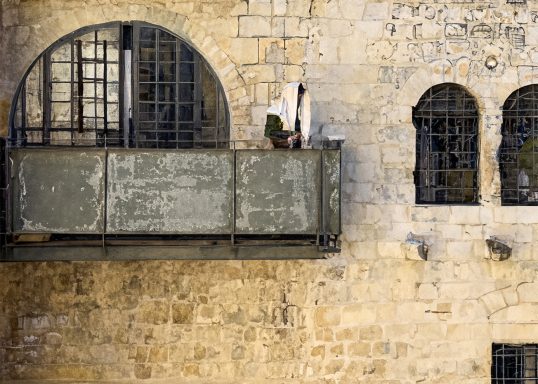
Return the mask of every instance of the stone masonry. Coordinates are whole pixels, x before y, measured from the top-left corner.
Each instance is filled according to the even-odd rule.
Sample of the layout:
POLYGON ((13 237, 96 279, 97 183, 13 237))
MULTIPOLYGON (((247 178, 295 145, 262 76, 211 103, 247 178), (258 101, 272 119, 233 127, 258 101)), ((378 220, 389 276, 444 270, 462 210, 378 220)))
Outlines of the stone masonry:
POLYGON ((0 133, 7 135, 8 113, 18 83, 35 58, 59 38, 82 27, 117 20, 139 20, 165 27, 195 46, 212 66, 224 86, 232 123, 232 138, 258 145, 263 137, 266 109, 288 81, 306 82, 312 99, 312 129, 327 134, 346 134, 343 150, 343 252, 315 261, 175 261, 0 263, 0 382, 229 383, 371 383, 382 384, 441 383, 480 384, 490 383, 491 342, 538 343, 538 209, 534 207, 501 206, 498 158, 503 101, 517 88, 538 82, 538 3, 531 1, 433 0, 413 1, 366 0, 229 0, 201 1, 179 0, 2 0, 0 7, 0 133), (480 114, 480 204, 471 206, 446 205, 432 206, 416 205, 412 171, 415 167, 415 129, 411 121, 412 108, 430 86, 447 82, 463 85, 476 99, 480 114), (513 247, 512 257, 504 261, 490 261, 485 239, 500 237, 513 247), (428 261, 417 260, 405 238, 411 232, 429 244, 428 261), (499 65, 491 71, 483 64, 489 55, 497 58, 499 65))

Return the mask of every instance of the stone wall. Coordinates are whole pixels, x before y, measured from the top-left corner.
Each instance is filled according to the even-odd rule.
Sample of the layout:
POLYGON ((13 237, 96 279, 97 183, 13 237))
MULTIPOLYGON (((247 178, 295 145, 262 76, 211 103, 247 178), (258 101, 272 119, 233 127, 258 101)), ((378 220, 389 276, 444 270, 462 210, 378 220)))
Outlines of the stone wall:
POLYGON ((538 247, 538 210, 534 207, 501 207, 497 156, 504 99, 519 87, 538 82, 538 4, 507 4, 506 0, 411 1, 355 0, 145 1, 3 0, 0 9, 0 128, 6 134, 7 113, 18 82, 35 57, 58 38, 81 27, 113 20, 140 20, 160 25, 191 42, 206 58, 220 78, 229 103, 234 140, 257 140, 262 138, 266 107, 288 81, 304 81, 312 97, 313 127, 327 133, 343 133, 347 137, 343 152, 343 252, 322 261, 233 261, 24 263, 0 265, 0 376, 7 382, 15 380, 154 382, 221 383, 490 383, 491 342, 538 342, 538 247), (419 206, 414 203, 415 129, 411 122, 411 109, 430 86, 445 82, 459 83, 475 96, 480 110, 480 204, 473 206, 419 206), (512 259, 500 262, 489 261, 485 240, 492 236, 504 237, 513 247, 512 259), (410 259, 410 247, 404 242, 410 231, 430 243, 428 261, 410 259), (493 71, 484 67, 485 59, 492 54, 500 63, 493 71))

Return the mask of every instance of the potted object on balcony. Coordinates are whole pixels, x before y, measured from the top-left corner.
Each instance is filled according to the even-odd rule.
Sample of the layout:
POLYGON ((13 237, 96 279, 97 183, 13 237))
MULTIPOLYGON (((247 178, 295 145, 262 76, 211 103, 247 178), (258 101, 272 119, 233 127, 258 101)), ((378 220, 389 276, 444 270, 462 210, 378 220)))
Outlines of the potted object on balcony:
POLYGON ((287 130, 283 130, 283 124, 281 119, 278 115, 272 114, 271 115, 269 111, 271 108, 268 111, 266 123, 265 128, 265 132, 264 136, 270 139, 275 149, 276 148, 288 148, 288 139, 291 135, 291 131, 287 130))

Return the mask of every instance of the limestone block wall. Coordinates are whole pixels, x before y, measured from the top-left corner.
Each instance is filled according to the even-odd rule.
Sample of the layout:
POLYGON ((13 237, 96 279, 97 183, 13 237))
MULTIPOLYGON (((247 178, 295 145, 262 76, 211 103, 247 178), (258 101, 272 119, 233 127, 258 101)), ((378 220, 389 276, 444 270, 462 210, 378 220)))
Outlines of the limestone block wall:
POLYGON ((501 207, 497 151, 500 142, 501 108, 507 96, 520 87, 538 82, 538 5, 534 2, 447 0, 400 1, 378 0, 220 0, 216 1, 32 0, 3 0, 0 9, 0 129, 7 133, 7 115, 16 86, 33 59, 60 37, 83 26, 117 20, 139 20, 160 25, 189 41, 211 64, 222 83, 229 104, 233 139, 257 142, 263 135, 266 108, 288 81, 305 81, 312 97, 313 130, 347 135, 343 151, 343 251, 322 261, 190 261, 34 263, 0 263, 0 377, 6 382, 59 382, 316 383, 490 383, 491 342, 538 343, 538 246, 538 207, 501 207), (462 84, 476 99, 480 113, 480 203, 472 206, 416 206, 412 171, 415 167, 415 130, 411 121, 412 108, 427 89, 444 81, 462 84), (500 262, 489 261, 485 240, 492 236, 504 237, 513 247, 512 259, 500 262), (428 261, 412 260, 405 239, 410 231, 429 243, 428 261), (485 59, 493 54, 500 64, 493 70, 485 68, 485 59))

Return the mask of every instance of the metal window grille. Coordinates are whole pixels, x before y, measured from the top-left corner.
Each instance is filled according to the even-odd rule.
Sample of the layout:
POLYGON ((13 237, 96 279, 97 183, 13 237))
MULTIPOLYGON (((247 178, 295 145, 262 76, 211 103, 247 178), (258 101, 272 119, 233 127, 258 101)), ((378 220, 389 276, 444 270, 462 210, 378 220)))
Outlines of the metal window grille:
POLYGON ((501 200, 503 205, 538 205, 538 85, 530 85, 519 89, 512 93, 505 102, 503 107, 502 140, 499 153, 499 162, 501 177, 501 200))
POLYGON ((474 203, 478 201, 477 169, 478 165, 478 112, 474 98, 461 86, 454 84, 441 84, 431 88, 422 96, 417 105, 413 110, 413 122, 417 131, 416 140, 416 168, 415 173, 416 203, 474 203))
POLYGON ((119 95, 117 91, 119 86, 119 27, 115 27, 105 27, 85 33, 70 36, 60 41, 42 55, 28 73, 22 83, 16 108, 16 113, 10 138, 19 145, 102 145, 106 138, 109 145, 118 145, 119 129, 119 95))
POLYGON ((156 148, 226 147, 229 141, 229 121, 223 91, 216 77, 200 54, 185 42, 161 28, 142 23, 111 23, 80 30, 58 41, 43 53, 26 74, 19 88, 11 117, 10 144, 15 146, 48 145, 149 147, 156 148))
MULTIPOLYGON (((8 192, 9 183, 8 182, 7 172, 2 172, 4 173, 0 173, 0 213, 1 211, 0 220, 0 259, 5 256, 5 246, 7 243, 7 235, 6 237, 8 222, 8 208, 6 202, 7 202, 8 192)), ((7 157, 6 154, 6 142, 5 138, 0 138, 0 168, 5 169, 7 157)))
POLYGON ((492 361, 491 372, 492 384, 534 384, 538 383, 538 344, 519 345, 505 344, 492 344, 492 361))

